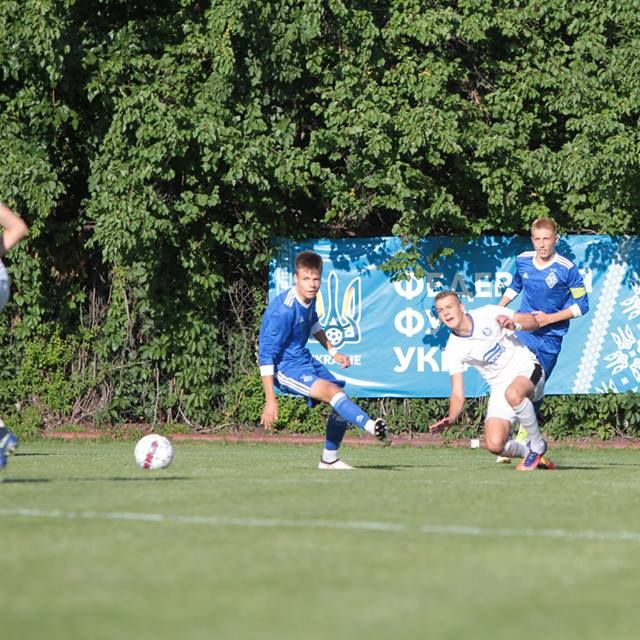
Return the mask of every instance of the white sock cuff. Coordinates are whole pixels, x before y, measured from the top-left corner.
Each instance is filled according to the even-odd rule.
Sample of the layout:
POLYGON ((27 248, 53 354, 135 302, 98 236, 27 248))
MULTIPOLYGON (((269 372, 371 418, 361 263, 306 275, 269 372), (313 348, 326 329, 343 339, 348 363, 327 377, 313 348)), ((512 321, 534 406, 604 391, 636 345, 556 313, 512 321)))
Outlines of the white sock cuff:
POLYGON ((346 394, 342 391, 340 391, 333 396, 330 401, 330 405, 335 409, 337 404, 344 398, 346 397, 346 394))
POLYGON ((518 413, 526 409, 527 405, 527 404, 531 404, 532 407, 533 405, 529 399, 525 397, 519 405, 513 407, 514 411, 518 413))
POLYGON ((323 451, 322 457, 322 461, 330 463, 332 463, 338 460, 338 450, 330 450, 325 448, 323 451))

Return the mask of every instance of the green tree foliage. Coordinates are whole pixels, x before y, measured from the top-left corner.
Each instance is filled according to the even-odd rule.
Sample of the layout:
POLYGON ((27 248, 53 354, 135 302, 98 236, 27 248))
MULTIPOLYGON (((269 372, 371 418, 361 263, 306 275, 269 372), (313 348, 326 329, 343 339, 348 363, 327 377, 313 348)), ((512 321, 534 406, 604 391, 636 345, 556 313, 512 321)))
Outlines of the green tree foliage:
MULTIPOLYGON (((554 215, 564 232, 639 233, 640 3, 570 0, 347 1, 337 0, 95 0, 6 0, 0 4, 0 197, 29 220, 31 238, 9 256, 15 297, 3 315, 0 336, 5 355, 0 394, 3 405, 44 403, 44 409, 72 420, 183 422, 202 426, 233 419, 229 389, 253 389, 255 332, 264 301, 263 285, 273 237, 397 234, 410 242, 429 234, 523 233, 535 216, 554 215), (68 386, 54 372, 56 353, 68 386), (74 349, 45 349, 60 339, 74 349)), ((410 266, 418 257, 410 250, 397 263, 410 266)))

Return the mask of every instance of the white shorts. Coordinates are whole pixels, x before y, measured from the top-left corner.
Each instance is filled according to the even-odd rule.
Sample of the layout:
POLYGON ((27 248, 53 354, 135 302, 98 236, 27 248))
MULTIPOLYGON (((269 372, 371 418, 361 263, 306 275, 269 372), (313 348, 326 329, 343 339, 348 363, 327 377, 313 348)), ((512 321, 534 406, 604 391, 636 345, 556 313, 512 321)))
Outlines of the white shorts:
POLYGON ((517 418, 516 414, 512 406, 508 402, 505 395, 507 389, 516 376, 522 376, 531 379, 536 375, 535 370, 536 366, 540 368, 540 377, 535 386, 532 401, 537 401, 543 398, 544 392, 545 379, 544 370, 537 362, 533 361, 524 364, 515 371, 510 371, 510 382, 492 386, 489 399, 486 416, 485 420, 491 418, 498 418, 508 420, 512 426, 516 422, 517 418))

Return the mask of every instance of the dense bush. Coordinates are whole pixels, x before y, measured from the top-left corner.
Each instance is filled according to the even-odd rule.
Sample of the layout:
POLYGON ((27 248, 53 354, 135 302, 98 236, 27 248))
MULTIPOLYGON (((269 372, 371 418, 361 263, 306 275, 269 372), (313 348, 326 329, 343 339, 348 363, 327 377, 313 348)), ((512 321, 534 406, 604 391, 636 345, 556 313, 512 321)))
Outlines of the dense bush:
MULTIPOLYGON (((523 233, 533 217, 551 213, 566 232, 638 233, 640 200, 638 116, 640 112, 640 23, 633 3, 550 0, 545 2, 374 0, 366 2, 273 0, 100 0, 92 4, 66 0, 7 0, 0 4, 0 197, 25 216, 33 230, 28 241, 9 255, 15 295, 1 319, 0 410, 32 425, 64 421, 182 423, 197 429, 256 420, 255 333, 265 296, 266 268, 274 236, 400 235, 409 242, 429 234, 523 233)), ((419 429, 439 404, 408 401, 384 402, 402 429, 419 429)), ((594 430, 627 428, 608 398, 579 399, 599 420, 582 420, 594 430)), ((320 422, 292 404, 286 422, 309 430, 320 422)), ((410 251, 398 259, 407 265, 416 258, 410 251)))
MULTIPOLYGON (((546 396, 542 409, 542 427, 545 435, 553 439, 575 439, 595 437, 606 440, 616 437, 640 437, 640 397, 637 393, 611 394, 604 395, 570 396, 546 396)), ((404 399, 382 398, 377 399, 360 399, 359 404, 372 416, 383 416, 388 423, 392 433, 410 437, 428 433, 428 426, 447 414, 448 399, 404 399)), ((257 371, 242 380, 239 384, 226 386, 226 390, 230 393, 227 405, 228 412, 226 416, 228 426, 253 427, 259 422, 264 402, 259 376, 257 371)), ((330 411, 326 408, 309 409, 301 398, 284 397, 280 399, 280 414, 276 429, 320 434, 324 432, 325 419, 330 411)), ((445 439, 480 437, 486 409, 486 398, 467 399, 463 413, 457 424, 450 427, 443 433, 445 439)))

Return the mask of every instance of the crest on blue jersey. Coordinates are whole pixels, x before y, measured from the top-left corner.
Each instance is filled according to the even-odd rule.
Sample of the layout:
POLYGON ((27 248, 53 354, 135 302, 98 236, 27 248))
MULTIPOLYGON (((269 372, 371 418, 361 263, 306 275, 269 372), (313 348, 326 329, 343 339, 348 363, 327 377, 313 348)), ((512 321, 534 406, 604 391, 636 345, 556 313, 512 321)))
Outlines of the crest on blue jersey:
POLYGON ((547 284, 549 288, 553 288, 558 282, 558 278, 553 270, 545 279, 545 281, 547 284))
POLYGON ((343 344, 352 344, 359 343, 361 339, 360 325, 362 313, 362 288, 361 277, 357 276, 350 280, 342 292, 338 273, 334 270, 329 273, 326 283, 326 292, 322 289, 318 294, 316 300, 316 309, 320 322, 328 339, 336 348, 340 348, 343 344))

